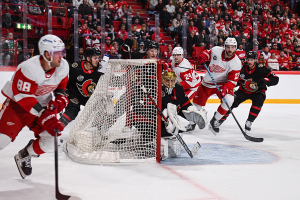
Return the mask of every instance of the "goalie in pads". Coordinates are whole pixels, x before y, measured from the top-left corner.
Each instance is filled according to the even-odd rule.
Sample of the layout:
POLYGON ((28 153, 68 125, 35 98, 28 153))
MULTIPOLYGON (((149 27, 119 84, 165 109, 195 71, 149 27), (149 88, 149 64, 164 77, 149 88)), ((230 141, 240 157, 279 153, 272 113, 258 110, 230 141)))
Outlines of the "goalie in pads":
POLYGON ((206 112, 199 111, 190 103, 189 98, 185 95, 183 87, 177 82, 177 77, 175 73, 172 69, 168 69, 163 72, 162 81, 163 82, 162 89, 162 112, 168 122, 166 122, 162 119, 165 125, 161 125, 161 157, 163 160, 169 157, 175 157, 181 155, 181 146, 174 135, 174 134, 178 133, 192 131, 195 129, 196 124, 200 127, 198 128, 204 127, 207 122, 203 119, 206 119, 206 112), (181 122, 178 117, 178 114, 189 121, 189 125, 185 126, 181 122))

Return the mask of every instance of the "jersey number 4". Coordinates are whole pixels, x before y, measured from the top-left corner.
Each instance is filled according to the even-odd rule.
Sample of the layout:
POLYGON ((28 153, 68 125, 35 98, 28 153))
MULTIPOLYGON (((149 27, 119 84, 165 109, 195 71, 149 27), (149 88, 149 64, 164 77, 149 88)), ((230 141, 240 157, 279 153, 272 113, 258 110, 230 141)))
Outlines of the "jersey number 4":
POLYGON ((28 82, 23 82, 23 81, 19 79, 17 85, 17 89, 22 92, 30 92, 30 90, 31 84, 28 82))

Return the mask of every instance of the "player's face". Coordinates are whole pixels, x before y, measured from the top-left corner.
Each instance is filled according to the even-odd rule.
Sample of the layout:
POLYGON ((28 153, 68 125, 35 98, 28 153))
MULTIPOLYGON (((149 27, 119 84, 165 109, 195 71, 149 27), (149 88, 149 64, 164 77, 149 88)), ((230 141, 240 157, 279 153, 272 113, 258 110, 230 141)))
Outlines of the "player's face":
POLYGON ((53 59, 51 63, 51 67, 53 68, 54 67, 59 67, 61 63, 61 59, 66 55, 66 51, 65 49, 61 51, 56 51, 52 53, 52 57, 53 59))
POLYGON ((173 56, 175 63, 180 63, 182 60, 182 55, 180 54, 173 54, 173 56))
POLYGON ((147 58, 150 59, 156 59, 157 57, 157 53, 158 53, 157 49, 150 49, 148 50, 147 51, 147 58))
POLYGON ((251 69, 254 65, 255 63, 255 60, 252 58, 249 58, 247 59, 248 65, 251 69))
POLYGON ((235 45, 226 45, 225 47, 225 51, 228 57, 230 57, 234 55, 236 49, 235 45))
POLYGON ((93 56, 92 57, 92 61, 91 59, 92 64, 94 67, 98 66, 99 60, 99 56, 95 55, 93 56))
POLYGON ((169 79, 164 79, 164 85, 169 88, 173 88, 175 84, 175 80, 169 79))

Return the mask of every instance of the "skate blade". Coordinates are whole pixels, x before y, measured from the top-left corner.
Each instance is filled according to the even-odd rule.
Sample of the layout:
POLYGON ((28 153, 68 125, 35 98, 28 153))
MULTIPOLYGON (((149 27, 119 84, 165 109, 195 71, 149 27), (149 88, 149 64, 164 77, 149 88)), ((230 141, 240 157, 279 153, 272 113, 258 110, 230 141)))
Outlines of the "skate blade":
POLYGON ((23 179, 27 178, 26 177, 26 176, 21 168, 21 164, 20 164, 19 160, 21 160, 19 154, 16 154, 14 157, 16 164, 18 168, 20 174, 23 179))
POLYGON ((212 133, 216 136, 217 134, 218 133, 214 131, 211 125, 209 125, 209 131, 210 129, 212 133))

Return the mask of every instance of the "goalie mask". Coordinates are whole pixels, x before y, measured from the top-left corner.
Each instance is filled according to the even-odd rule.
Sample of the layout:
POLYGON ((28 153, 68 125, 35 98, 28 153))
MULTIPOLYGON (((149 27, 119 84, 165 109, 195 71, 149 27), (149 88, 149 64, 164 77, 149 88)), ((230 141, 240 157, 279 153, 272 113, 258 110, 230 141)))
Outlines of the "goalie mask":
POLYGON ((168 69, 164 71, 162 77, 163 86, 165 87, 165 92, 169 94, 170 95, 172 93, 173 89, 174 88, 177 81, 177 77, 175 73, 172 69, 168 69))

